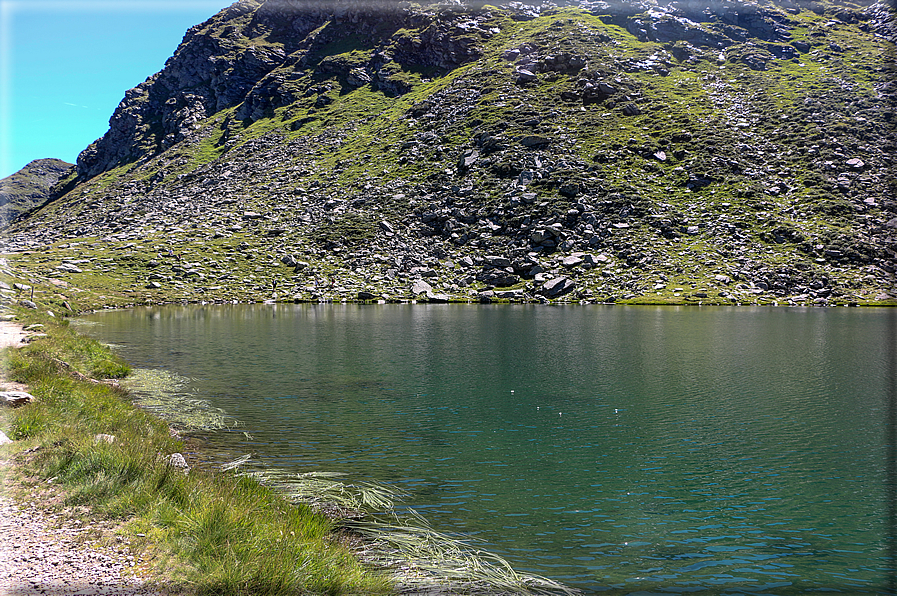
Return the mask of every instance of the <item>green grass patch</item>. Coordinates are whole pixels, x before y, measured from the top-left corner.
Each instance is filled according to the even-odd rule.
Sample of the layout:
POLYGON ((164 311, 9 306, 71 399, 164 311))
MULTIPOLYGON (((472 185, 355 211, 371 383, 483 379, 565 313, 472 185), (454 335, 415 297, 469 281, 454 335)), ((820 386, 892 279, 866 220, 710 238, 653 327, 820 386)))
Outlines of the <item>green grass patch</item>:
POLYGON ((320 244, 327 245, 335 244, 356 245, 372 238, 375 232, 376 224, 373 219, 366 215, 358 212, 348 212, 336 216, 331 225, 322 227, 318 230, 315 238, 320 244))

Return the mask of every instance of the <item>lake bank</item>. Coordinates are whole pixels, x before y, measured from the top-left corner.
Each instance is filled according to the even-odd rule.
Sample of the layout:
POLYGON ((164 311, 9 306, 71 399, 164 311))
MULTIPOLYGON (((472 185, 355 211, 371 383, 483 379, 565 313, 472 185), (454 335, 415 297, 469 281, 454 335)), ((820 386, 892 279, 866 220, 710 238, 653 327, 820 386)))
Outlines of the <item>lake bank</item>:
POLYGON ((332 303, 581 304, 657 305, 684 306, 784 306, 810 307, 895 306, 897 299, 887 292, 833 293, 826 286, 787 293, 765 283, 737 283, 717 289, 684 282, 658 283, 637 292, 617 291, 596 292, 578 289, 566 283, 571 279, 563 266, 559 266, 551 280, 558 280, 558 293, 541 293, 531 284, 522 283, 511 287, 499 287, 481 282, 453 291, 441 289, 430 272, 438 270, 440 275, 449 277, 462 274, 459 264, 447 261, 436 268, 400 274, 401 280, 378 283, 359 290, 356 284, 340 284, 331 266, 323 264, 314 272, 291 277, 280 260, 272 255, 272 260, 238 259, 230 264, 240 267, 241 279, 230 274, 215 280, 205 265, 188 268, 168 255, 165 243, 147 241, 146 245, 62 244, 39 252, 5 253, 0 261, 0 301, 35 303, 56 313, 81 313, 106 309, 165 304, 332 303), (163 266, 175 268, 161 281, 153 281, 163 266))
MULTIPOLYGON (((334 533, 332 522, 302 506, 295 506, 249 478, 195 470, 185 475, 170 456, 182 449, 179 439, 170 436, 167 424, 133 407, 119 388, 92 380, 127 373, 126 365, 97 343, 72 334, 66 326, 45 316, 40 323, 47 335, 12 353, 7 350, 5 363, 11 379, 28 385, 36 399, 32 404, 3 413, 5 431, 16 442, 5 448, 16 465, 16 478, 28 480, 34 488, 51 479, 58 492, 60 506, 76 508, 81 514, 122 525, 122 533, 130 539, 135 550, 148 556, 153 578, 170 586, 183 587, 196 594, 225 591, 230 594, 286 594, 300 591, 338 593, 390 593, 389 582, 381 571, 364 570, 334 533), (57 361, 65 361, 70 367, 58 367, 57 361)), ((27 323, 34 324, 33 313, 20 313, 27 323)))
MULTIPOLYGON (((149 580, 140 572, 145 563, 139 554, 135 555, 130 549, 126 538, 113 536, 111 524, 75 514, 70 508, 59 508, 59 499, 51 497, 52 487, 26 489, 19 479, 22 470, 12 470, 13 462, 4 457, 0 462, 0 537, 0 559, 5 563, 0 578, 0 592, 27 596, 51 593, 61 596, 71 593, 118 594, 125 596, 167 596, 170 592, 162 592, 155 586, 146 585, 149 580)), ((0 321, 0 349, 21 347, 32 334, 25 332, 23 326, 10 321, 0 321)), ((27 385, 9 381, 0 369, 0 391, 28 391, 27 385)))
MULTIPOLYGON (((22 502, 44 502, 45 508, 30 507, 18 514, 10 507, 6 526, 27 518, 29 531, 20 536, 27 544, 46 543, 42 565, 16 566, 17 558, 11 556, 10 587, 35 579, 31 584, 62 594, 69 588, 114 589, 116 594, 206 594, 225 590, 227 594, 361 593, 500 594, 544 594, 573 593, 557 583, 512 571, 504 562, 422 526, 409 526, 392 517, 388 525, 362 514, 378 487, 345 485, 334 481, 327 492, 319 487, 298 501, 290 490, 295 483, 239 473, 237 463, 225 466, 197 450, 203 447, 192 439, 168 432, 164 422, 136 409, 117 383, 102 383, 95 377, 120 376, 128 367, 105 347, 70 333, 66 323, 43 316, 38 340, 6 357, 13 378, 35 381, 17 388, 33 390, 36 400, 21 409, 3 411, 3 428, 17 441, 9 447, 8 491, 22 502), (56 520, 96 535, 95 545, 128 543, 134 550, 121 551, 120 560, 141 565, 139 578, 49 573, 66 569, 64 558, 84 562, 91 557, 70 541, 57 542, 41 527, 56 520), (232 544, 235 534, 251 544, 251 554, 232 544), (34 373, 35 359, 54 370, 34 373), (292 566, 313 567, 305 579, 292 566)), ((392 508, 387 496, 372 505, 378 511, 392 508)), ((19 315, 29 321, 37 315, 26 310, 19 315)))

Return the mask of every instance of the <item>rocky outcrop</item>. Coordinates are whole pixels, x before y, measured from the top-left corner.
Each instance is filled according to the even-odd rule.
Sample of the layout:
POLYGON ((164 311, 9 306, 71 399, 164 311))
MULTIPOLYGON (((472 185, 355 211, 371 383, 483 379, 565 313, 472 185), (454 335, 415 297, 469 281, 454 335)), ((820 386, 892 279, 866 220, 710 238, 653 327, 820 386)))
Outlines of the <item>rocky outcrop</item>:
POLYGON ((80 154, 77 161, 78 173, 81 178, 89 178, 123 163, 153 156, 179 142, 209 115, 241 103, 255 86, 284 60, 286 51, 280 46, 262 47, 247 42, 247 36, 253 29, 266 26, 254 19, 256 2, 239 2, 204 23, 191 28, 178 48, 163 70, 128 92, 111 117, 109 131, 80 154))
POLYGON ((477 27, 477 17, 447 9, 433 12, 414 12, 399 4, 353 0, 339 2, 308 0, 243 0, 190 30, 163 70, 129 91, 112 115, 108 132, 79 155, 77 163, 79 177, 89 179, 120 164, 150 158, 184 140, 206 117, 237 105, 236 119, 251 122, 273 115, 273 110, 290 104, 309 92, 301 84, 302 79, 333 75, 354 88, 369 84, 394 96, 403 94, 410 89, 399 74, 406 69, 451 69, 481 56, 479 41, 492 36, 490 32, 477 27), (382 46, 378 52, 368 52, 357 61, 332 56, 333 46, 360 38, 372 38, 363 46, 382 46), (411 37, 403 33, 407 26, 420 32, 411 37))
POLYGON ((59 181, 71 172, 73 165, 58 159, 49 158, 32 161, 19 171, 5 178, 0 181, 0 225, 4 225, 23 214, 45 203, 53 196, 52 189, 59 181))

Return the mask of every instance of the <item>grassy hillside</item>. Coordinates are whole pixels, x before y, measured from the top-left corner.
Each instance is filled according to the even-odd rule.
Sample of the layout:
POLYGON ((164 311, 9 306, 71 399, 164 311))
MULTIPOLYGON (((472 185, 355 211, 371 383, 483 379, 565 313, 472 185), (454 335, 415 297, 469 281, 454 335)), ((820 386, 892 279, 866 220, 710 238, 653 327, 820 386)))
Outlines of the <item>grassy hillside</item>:
POLYGON ((725 304, 873 304, 893 299, 896 220, 893 183, 894 120, 892 14, 882 5, 824 2, 760 5, 692 12, 685 8, 589 5, 550 9, 434 8, 340 17, 288 10, 273 1, 232 7, 193 29, 156 81, 129 94, 122 113, 142 125, 116 129, 82 154, 75 188, 11 230, 7 249, 40 251, 14 257, 58 288, 55 293, 75 302, 93 293, 124 302, 287 299, 547 300, 725 304), (213 55, 216 73, 199 72, 213 55), (244 88, 220 85, 237 77, 244 88))

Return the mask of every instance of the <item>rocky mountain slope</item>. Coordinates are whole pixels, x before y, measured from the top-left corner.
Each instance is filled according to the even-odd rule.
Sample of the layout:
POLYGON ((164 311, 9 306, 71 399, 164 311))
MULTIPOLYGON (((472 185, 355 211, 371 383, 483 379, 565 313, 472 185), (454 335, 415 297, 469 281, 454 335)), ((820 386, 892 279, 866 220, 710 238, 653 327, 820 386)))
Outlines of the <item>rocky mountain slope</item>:
POLYGON ((110 120, 110 131, 80 154, 76 172, 58 184, 54 201, 6 231, 5 250, 39 251, 17 257, 35 277, 53 282, 53 300, 115 291, 122 301, 299 299, 544 300, 727 304, 841 304, 886 302, 894 293, 897 220, 894 187, 895 114, 894 13, 884 3, 798 0, 747 2, 579 1, 560 6, 527 2, 438 4, 300 0, 242 0, 190 30, 163 70, 128 92, 110 120))
POLYGON ((41 205, 51 197, 51 188, 55 186, 59 180, 69 174, 74 165, 58 159, 36 159, 17 172, 0 180, 0 223, 6 224, 22 214, 41 205))

